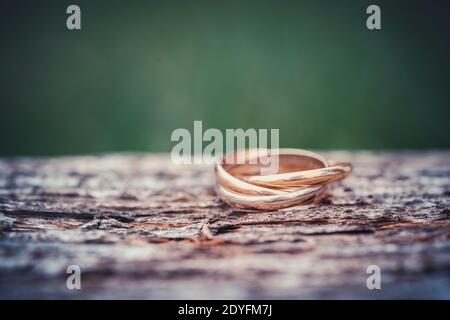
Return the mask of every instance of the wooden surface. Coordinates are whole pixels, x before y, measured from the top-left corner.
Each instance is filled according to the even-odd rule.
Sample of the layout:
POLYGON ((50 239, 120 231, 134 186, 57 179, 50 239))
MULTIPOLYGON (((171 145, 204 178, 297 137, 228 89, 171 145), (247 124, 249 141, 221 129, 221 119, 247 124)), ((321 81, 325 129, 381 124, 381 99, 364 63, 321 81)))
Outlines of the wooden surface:
POLYGON ((320 204, 286 209, 267 213, 233 210, 217 199, 214 193, 211 168, 199 166, 174 166, 166 155, 115 155, 42 159, 0 159, 0 298, 13 298, 224 298, 228 299, 247 298, 450 298, 450 152, 400 153, 335 152, 323 154, 330 158, 354 162, 354 175, 335 187, 331 195, 320 204), (68 290, 66 286, 66 267, 74 264, 81 267, 81 290, 68 290), (368 265, 378 265, 381 269, 381 290, 368 290, 366 285, 368 265))

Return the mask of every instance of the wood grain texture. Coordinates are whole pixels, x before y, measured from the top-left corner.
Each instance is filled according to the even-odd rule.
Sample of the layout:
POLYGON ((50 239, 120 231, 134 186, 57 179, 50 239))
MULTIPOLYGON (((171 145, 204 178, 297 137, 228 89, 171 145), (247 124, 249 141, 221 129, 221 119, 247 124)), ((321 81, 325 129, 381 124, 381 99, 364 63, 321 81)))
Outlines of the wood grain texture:
POLYGON ((116 155, 69 157, 43 159, 21 158, 0 160, 0 298, 97 298, 186 298, 190 299, 289 298, 450 298, 450 152, 401 153, 327 152, 325 156, 338 160, 352 161, 355 174, 333 188, 330 196, 317 205, 301 206, 270 212, 235 211, 216 198, 213 188, 214 180, 211 168, 203 166, 174 166, 167 155, 116 155), (66 267, 73 264, 80 265, 82 272, 82 290, 68 290, 66 286, 66 267), (366 285, 368 265, 379 265, 382 274, 381 290, 368 290, 366 285))

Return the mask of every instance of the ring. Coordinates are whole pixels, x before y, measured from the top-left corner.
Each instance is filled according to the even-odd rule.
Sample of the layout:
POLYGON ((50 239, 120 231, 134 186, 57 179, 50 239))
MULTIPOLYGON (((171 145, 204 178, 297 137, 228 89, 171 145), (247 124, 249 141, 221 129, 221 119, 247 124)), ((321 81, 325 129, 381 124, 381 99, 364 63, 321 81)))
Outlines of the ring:
POLYGON ((339 162, 328 160, 313 152, 299 149, 275 149, 271 150, 261 149, 252 149, 240 151, 224 157, 221 161, 216 164, 214 169, 217 182, 216 187, 216 192, 223 201, 232 206, 243 209, 274 210, 302 204, 307 204, 317 202, 324 197, 330 183, 341 180, 352 173, 352 164, 345 162, 339 162), (261 175, 262 161, 277 156, 278 170, 273 174, 267 174, 261 175), (235 161, 241 156, 241 161, 235 161))

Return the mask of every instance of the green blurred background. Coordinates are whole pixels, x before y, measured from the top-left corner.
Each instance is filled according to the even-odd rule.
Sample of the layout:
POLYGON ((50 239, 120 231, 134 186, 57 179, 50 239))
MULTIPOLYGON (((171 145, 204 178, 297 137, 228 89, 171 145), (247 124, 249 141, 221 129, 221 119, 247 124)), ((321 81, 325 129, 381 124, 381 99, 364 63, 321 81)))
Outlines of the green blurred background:
POLYGON ((449 39, 450 21, 449 1, 277 1, 273 0, 181 1, 10 1, 0 3, 0 32, 1 38, 0 63, 0 155, 44 155, 90 153, 117 151, 169 151, 175 143, 170 141, 172 130, 182 127, 192 130, 194 120, 203 120, 203 128, 280 128, 280 146, 321 149, 421 149, 450 147, 449 39), (69 31, 66 27, 66 9, 69 4, 79 4, 82 14, 82 31, 69 31), (366 7, 371 4, 380 5, 382 13, 382 31, 371 31, 366 28, 366 7))

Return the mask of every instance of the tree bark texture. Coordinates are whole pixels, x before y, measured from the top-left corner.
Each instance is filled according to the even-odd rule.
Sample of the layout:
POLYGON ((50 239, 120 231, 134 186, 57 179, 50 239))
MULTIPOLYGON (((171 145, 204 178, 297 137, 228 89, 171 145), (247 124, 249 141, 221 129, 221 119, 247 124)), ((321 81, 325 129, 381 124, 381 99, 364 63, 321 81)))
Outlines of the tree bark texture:
POLYGON ((46 158, 16 158, 0 160, 0 298, 75 299, 79 298, 212 299, 283 298, 287 299, 342 298, 450 298, 450 152, 341 152, 323 152, 327 158, 353 162, 354 174, 335 186, 321 204, 293 207, 271 212, 244 211, 231 208, 218 199, 214 191, 214 179, 211 167, 194 165, 174 165, 167 154, 110 154, 106 155, 46 158), (66 285, 68 265, 78 265, 81 270, 81 290, 69 290, 66 285), (377 265, 381 271, 381 289, 368 290, 366 282, 368 277, 367 267, 377 265))

